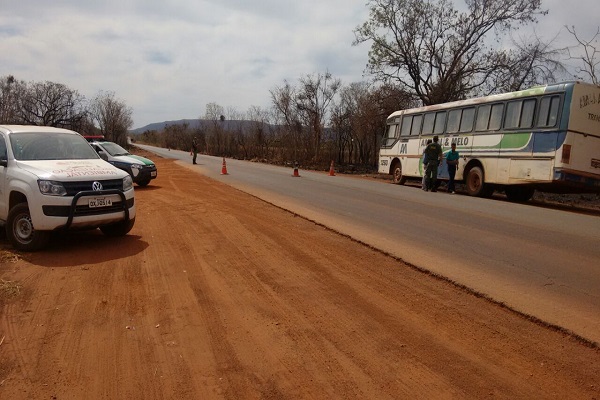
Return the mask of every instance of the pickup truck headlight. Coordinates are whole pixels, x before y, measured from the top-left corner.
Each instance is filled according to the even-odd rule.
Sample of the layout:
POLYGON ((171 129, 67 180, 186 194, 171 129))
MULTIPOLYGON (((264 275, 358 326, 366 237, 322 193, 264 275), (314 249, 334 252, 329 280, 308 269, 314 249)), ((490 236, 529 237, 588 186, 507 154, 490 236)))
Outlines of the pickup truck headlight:
POLYGON ((65 188, 62 183, 53 181, 45 180, 38 180, 38 184, 40 192, 45 195, 56 196, 65 196, 67 193, 65 188))
POLYGON ((133 181, 130 175, 128 175, 124 178, 123 179, 123 191, 127 191, 133 188, 133 181))

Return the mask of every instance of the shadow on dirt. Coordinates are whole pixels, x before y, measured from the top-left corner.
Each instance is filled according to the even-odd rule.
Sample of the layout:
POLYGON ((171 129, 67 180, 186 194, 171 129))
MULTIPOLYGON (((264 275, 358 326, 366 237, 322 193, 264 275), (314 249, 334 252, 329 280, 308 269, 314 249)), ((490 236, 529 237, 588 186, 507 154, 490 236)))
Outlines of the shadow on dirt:
MULTIPOLYGON (((56 268, 78 266, 114 261, 117 265, 120 260, 140 253, 148 247, 148 243, 142 240, 141 236, 131 234, 121 237, 109 237, 104 235, 98 229, 87 231, 79 231, 55 233, 46 249, 31 253, 18 253, 20 257, 37 266, 56 268)), ((2 244, 6 244, 6 239, 2 238, 2 244)))

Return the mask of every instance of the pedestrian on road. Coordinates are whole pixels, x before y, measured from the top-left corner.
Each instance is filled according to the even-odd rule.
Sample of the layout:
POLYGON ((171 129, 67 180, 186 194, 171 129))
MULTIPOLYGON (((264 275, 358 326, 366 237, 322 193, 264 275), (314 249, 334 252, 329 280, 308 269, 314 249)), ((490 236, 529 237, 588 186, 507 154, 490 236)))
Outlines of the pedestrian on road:
MULTIPOLYGON (((423 166, 422 188, 422 190, 426 191, 427 190, 426 181, 426 175, 425 171, 427 166, 427 156, 424 148, 422 158, 423 158, 422 162, 423 166)), ((426 143, 426 145, 428 145, 432 143, 432 139, 428 139, 426 143)))
POLYGON ((195 136, 192 141, 192 145, 193 159, 193 164, 197 164, 196 160, 197 158, 198 151, 198 147, 197 142, 195 136))
POLYGON ((442 146, 438 142, 439 138, 436 134, 433 138, 433 142, 426 146, 425 152, 427 157, 426 182, 426 190, 430 190, 433 192, 437 192, 437 177, 438 167, 443 156, 442 146))
POLYGON ((449 175, 448 192, 454 194, 455 192, 455 177, 459 162, 459 156, 460 158, 459 152, 456 151, 456 143, 451 143, 451 149, 448 153, 446 157, 446 161, 449 175))

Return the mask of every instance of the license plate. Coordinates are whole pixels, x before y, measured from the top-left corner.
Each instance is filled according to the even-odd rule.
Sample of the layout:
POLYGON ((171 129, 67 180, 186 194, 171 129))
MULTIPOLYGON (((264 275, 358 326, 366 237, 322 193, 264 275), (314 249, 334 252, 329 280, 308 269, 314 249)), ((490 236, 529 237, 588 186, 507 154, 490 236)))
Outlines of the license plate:
POLYGON ((157 175, 157 171, 152 171, 151 174, 152 177, 156 177, 157 175))
POLYGON ((100 198, 94 198, 89 200, 89 207, 92 208, 103 207, 107 207, 112 206, 112 201, 110 198, 102 197, 100 198))

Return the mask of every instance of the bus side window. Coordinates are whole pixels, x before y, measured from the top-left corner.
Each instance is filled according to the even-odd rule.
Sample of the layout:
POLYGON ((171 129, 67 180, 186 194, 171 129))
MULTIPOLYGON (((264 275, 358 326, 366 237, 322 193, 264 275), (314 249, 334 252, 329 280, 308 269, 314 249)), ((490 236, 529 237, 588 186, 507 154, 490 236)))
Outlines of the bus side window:
POLYGON ((526 99, 524 100, 519 100, 508 102, 507 107, 507 111, 504 122, 505 129, 511 129, 530 128, 533 126, 533 122, 536 100, 534 99, 526 99))
POLYGON ((432 132, 435 134, 443 134, 444 132, 446 121, 446 112, 444 111, 438 111, 440 112, 436 112, 434 131, 432 132))
POLYGON ((559 115, 560 105, 560 97, 555 95, 552 99, 550 108, 550 112, 549 116, 548 121, 549 126, 555 126, 557 123, 559 115))
POLYGON ((433 133, 435 121, 436 114, 432 112, 433 113, 428 113, 424 115, 424 118, 422 132, 423 135, 428 135, 433 133))
POLYGON ((422 118, 423 120, 423 115, 421 114, 422 115, 417 115, 413 116, 413 122, 410 135, 414 136, 418 136, 420 134, 421 124, 422 118))
POLYGON ((462 110, 458 109, 457 110, 453 110, 449 111, 448 115, 447 132, 448 133, 456 133, 459 131, 461 115, 461 111, 462 110))
POLYGON ((560 96, 546 96, 541 99, 540 104, 538 115, 537 127, 554 127, 558 119, 558 113, 560 100, 560 96))
POLYGON ((536 99, 527 99, 523 101, 523 105, 519 125, 520 128, 532 128, 533 124, 535 112, 536 99))
POLYGON ((476 123, 476 131, 487 131, 488 129, 491 111, 491 105, 483 105, 478 107, 476 123))
POLYGON ((401 136, 409 136, 411 128, 413 116, 404 116, 402 120, 401 131, 401 136))
MULTIPOLYGON (((387 139, 392 139, 396 138, 396 134, 398 125, 396 124, 390 124, 385 137, 387 139)), ((95 146, 94 149, 98 151, 98 150, 95 146)))
POLYGON ((513 129, 518 128, 519 124, 520 113, 521 111, 522 101, 514 101, 508 102, 507 107, 506 114, 504 120, 504 129, 513 129))
POLYGON ((460 125, 460 129, 459 131, 463 133, 466 132, 470 132, 474 129, 473 128, 475 113, 475 107, 471 107, 469 108, 462 109, 462 116, 460 125))
POLYGON ((504 103, 497 103, 492 105, 491 115, 488 130, 497 131, 501 129, 502 123, 502 117, 504 109, 504 103))

